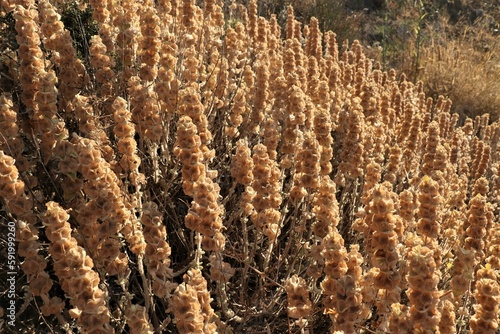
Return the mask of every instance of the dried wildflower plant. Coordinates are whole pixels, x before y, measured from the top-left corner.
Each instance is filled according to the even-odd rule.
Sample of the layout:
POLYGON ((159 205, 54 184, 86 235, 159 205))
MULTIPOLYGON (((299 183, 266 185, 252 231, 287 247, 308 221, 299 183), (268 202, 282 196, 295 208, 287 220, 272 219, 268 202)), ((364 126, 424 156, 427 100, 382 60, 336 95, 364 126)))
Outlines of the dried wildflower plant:
POLYGON ((1 1, 2 15, 11 15, 16 38, 15 50, 0 50, 0 61, 11 77, 13 90, 0 92, 0 231, 6 230, 8 221, 15 222, 19 273, 16 279, 17 331, 84 333, 391 333, 498 333, 500 246, 500 162, 499 157, 500 123, 485 115, 463 120, 450 112, 452 101, 442 97, 434 100, 425 96, 422 82, 414 84, 394 71, 384 72, 364 54, 360 42, 345 43, 340 50, 334 31, 321 32, 316 18, 302 25, 289 6, 283 36, 276 17, 260 18, 258 2, 251 0, 247 7, 218 0, 203 1, 92 1, 79 3, 91 8, 98 32, 87 41, 76 41, 63 22, 61 1, 1 1), (73 45, 87 44, 83 55, 73 45))

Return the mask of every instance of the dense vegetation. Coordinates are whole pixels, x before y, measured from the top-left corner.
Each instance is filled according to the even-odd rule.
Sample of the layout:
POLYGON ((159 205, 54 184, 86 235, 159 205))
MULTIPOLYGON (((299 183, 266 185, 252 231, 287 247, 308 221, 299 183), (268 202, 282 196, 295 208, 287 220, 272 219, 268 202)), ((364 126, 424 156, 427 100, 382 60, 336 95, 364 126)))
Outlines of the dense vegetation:
MULTIPOLYGON (((328 22, 312 18, 305 24, 297 19, 294 8, 252 0, 247 4, 224 5, 221 1, 93 1, 77 3, 43 0, 5 1, 1 2, 0 125, 1 271, 6 274, 9 222, 15 222, 18 262, 15 299, 2 294, 2 305, 16 301, 16 324, 8 324, 7 307, 0 308, 4 332, 112 333, 498 333, 500 249, 500 171, 498 114, 456 109, 454 100, 430 91, 439 81, 430 71, 458 58, 434 58, 421 42, 406 75, 387 68, 394 59, 384 36, 378 54, 364 51, 360 39, 341 43, 335 31, 319 29, 328 22)), ((392 1, 367 10, 391 12, 392 1)), ((2 292, 9 290, 7 279, 1 279, 2 292)), ((438 50, 453 45, 439 42, 438 50)))

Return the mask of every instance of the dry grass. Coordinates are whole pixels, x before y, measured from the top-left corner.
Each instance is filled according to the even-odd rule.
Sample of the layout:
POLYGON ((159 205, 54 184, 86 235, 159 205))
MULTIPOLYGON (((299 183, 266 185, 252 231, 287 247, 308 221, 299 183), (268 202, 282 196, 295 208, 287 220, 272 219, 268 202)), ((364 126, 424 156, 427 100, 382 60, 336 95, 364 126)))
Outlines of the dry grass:
POLYGON ((437 96, 442 95, 450 97, 453 101, 453 111, 465 116, 473 118, 481 114, 489 113, 493 119, 498 119, 500 115, 500 83, 498 79, 500 75, 500 45, 498 38, 488 33, 484 23, 478 22, 476 26, 470 27, 464 27, 458 38, 453 39, 445 38, 441 35, 437 35, 435 41, 428 46, 423 47, 422 54, 422 63, 421 78, 426 84, 426 89, 431 96, 437 96))

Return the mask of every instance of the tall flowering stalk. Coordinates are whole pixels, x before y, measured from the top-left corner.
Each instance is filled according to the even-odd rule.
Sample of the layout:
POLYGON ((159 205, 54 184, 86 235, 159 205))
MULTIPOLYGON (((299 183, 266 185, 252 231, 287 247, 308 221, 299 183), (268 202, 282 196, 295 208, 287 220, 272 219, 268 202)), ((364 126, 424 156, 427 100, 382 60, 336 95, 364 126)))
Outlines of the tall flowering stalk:
POLYGON ((92 269, 93 265, 93 261, 82 247, 78 245, 76 239, 71 236, 71 228, 68 222, 69 216, 57 203, 53 202, 46 203, 47 210, 43 220, 46 229, 46 234, 51 243, 49 247, 49 250, 54 261, 54 269, 56 274, 60 280, 62 289, 70 296, 71 303, 74 308, 70 310, 70 315, 77 320, 83 331, 95 333, 114 333, 114 329, 110 325, 110 320, 111 316, 106 301, 106 295, 104 291, 99 288, 99 275, 92 269))

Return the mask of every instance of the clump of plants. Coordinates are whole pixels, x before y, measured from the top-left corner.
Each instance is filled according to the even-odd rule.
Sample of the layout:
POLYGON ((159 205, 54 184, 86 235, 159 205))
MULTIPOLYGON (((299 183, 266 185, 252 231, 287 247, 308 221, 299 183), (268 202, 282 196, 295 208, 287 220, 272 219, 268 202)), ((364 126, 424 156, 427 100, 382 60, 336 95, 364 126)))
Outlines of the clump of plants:
MULTIPOLYGON (((1 2, 4 15, 12 15, 16 43, 1 50, 2 65, 11 75, 11 84, 2 86, 0 96, 0 230, 16 224, 16 298, 1 297, 16 306, 15 327, 5 321, 0 325, 7 334, 21 331, 81 333, 309 333, 416 333, 494 333, 498 329, 500 249, 499 227, 500 167, 498 148, 500 125, 486 114, 471 119, 452 112, 453 100, 426 96, 424 82, 414 82, 392 70, 386 71, 366 55, 358 39, 340 48, 334 31, 322 31, 315 17, 306 24, 298 20, 292 7, 288 7, 283 31, 277 16, 259 17, 257 1, 225 8, 221 1, 206 1, 200 6, 193 1, 89 2, 96 33, 84 38, 68 30, 62 19, 64 6, 45 0, 22 3, 1 2), (90 45, 79 49, 85 39, 90 45)), ((72 6, 72 16, 84 15, 83 8, 72 6)), ((3 252, 1 271, 7 271, 3 252)))

